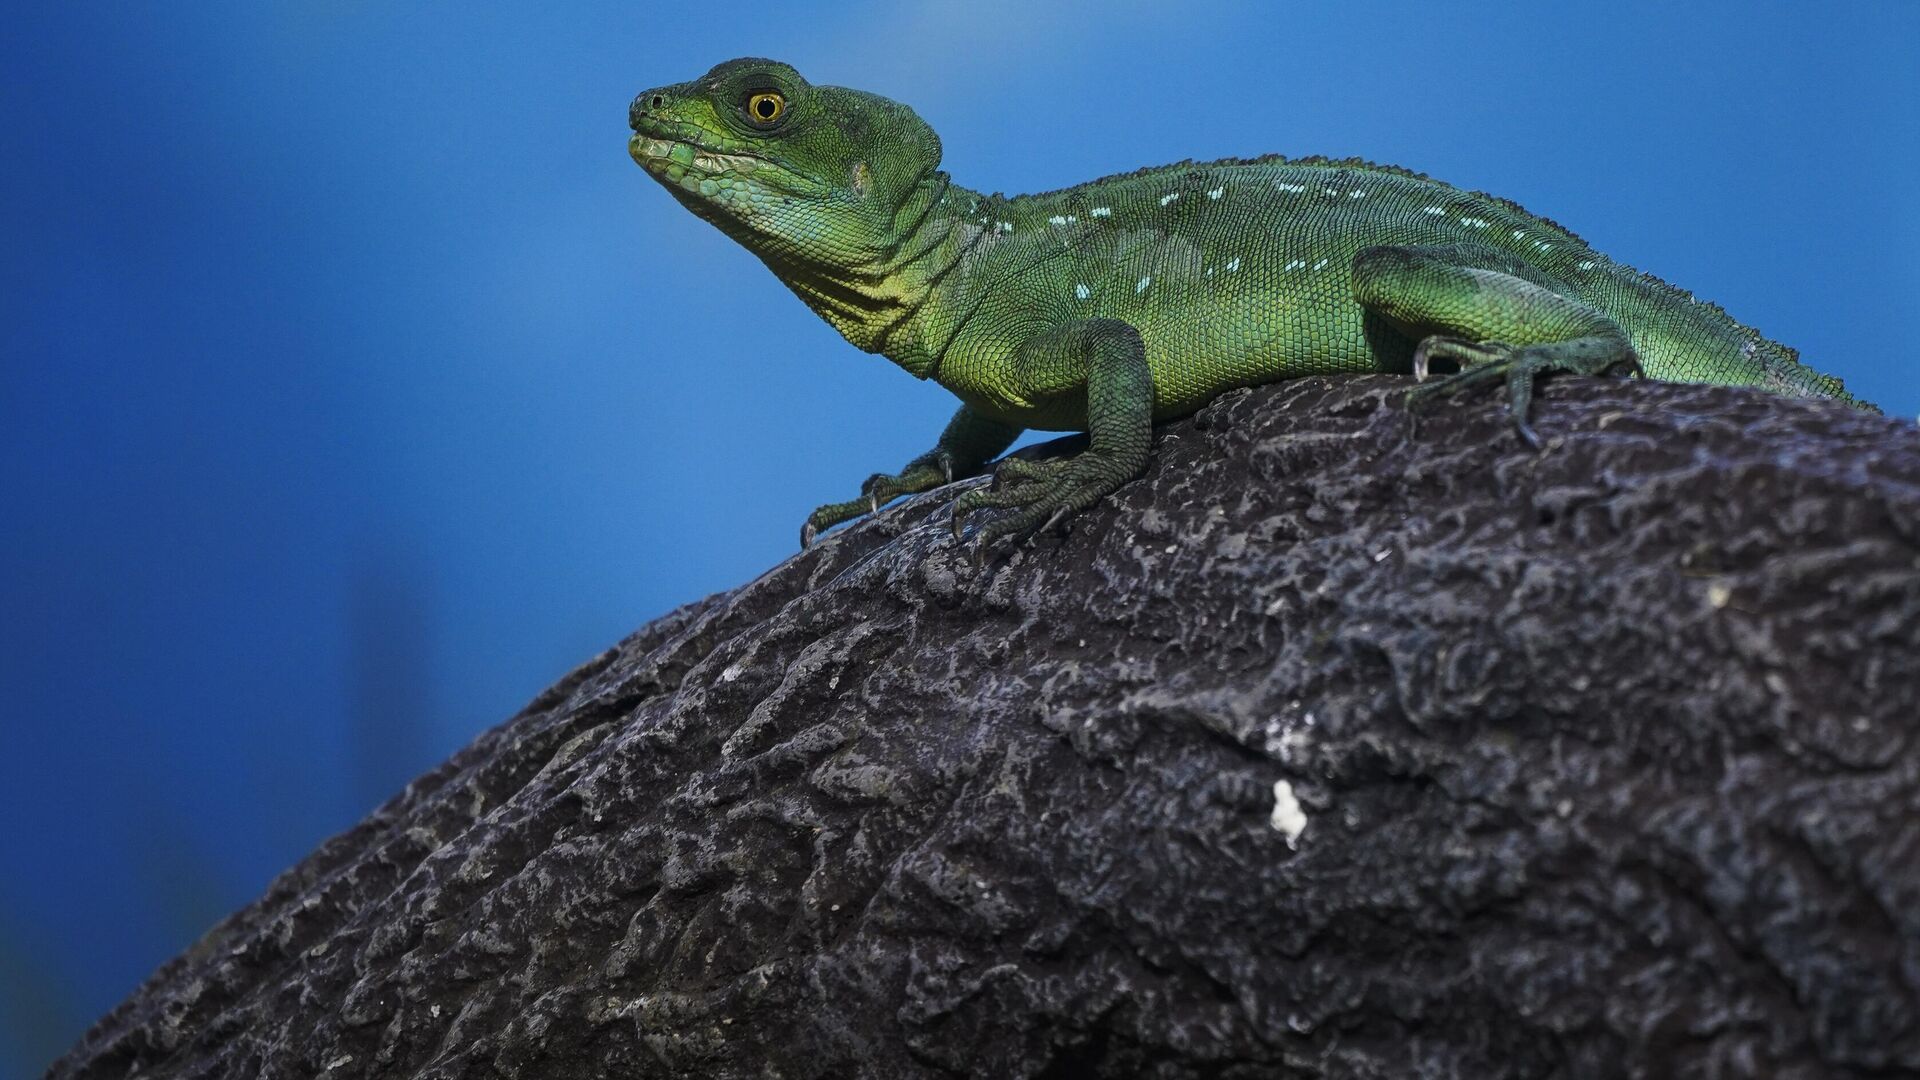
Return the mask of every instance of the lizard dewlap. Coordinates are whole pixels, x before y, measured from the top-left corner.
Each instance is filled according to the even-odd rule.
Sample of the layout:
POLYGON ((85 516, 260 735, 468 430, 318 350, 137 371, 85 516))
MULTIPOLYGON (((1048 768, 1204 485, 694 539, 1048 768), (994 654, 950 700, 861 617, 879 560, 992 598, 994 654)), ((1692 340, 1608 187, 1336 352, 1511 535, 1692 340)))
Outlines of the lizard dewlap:
POLYGON ((751 57, 723 63, 697 80, 645 91, 632 102, 630 155, 682 204, 744 245, 853 344, 947 387, 963 402, 933 450, 863 485, 861 498, 818 508, 803 527, 802 543, 893 498, 979 473, 1026 428, 1088 431, 1089 449, 1059 462, 1003 461, 996 488, 969 490, 954 503, 955 532, 974 509, 1002 510, 979 530, 982 549, 1002 536, 1023 535, 1093 503, 1145 468, 1152 422, 1188 413, 1229 389, 1311 374, 1384 371, 1424 375, 1435 360, 1460 370, 1415 390, 1418 400, 1485 382, 1504 383, 1520 436, 1537 443, 1528 415, 1534 379, 1543 373, 1641 373, 1657 379, 1756 386, 1779 394, 1853 401, 1840 384, 1711 304, 1597 253, 1572 233, 1505 200, 1455 188, 1410 171, 1353 160, 1265 158, 1167 165, 1011 199, 960 188, 940 168, 939 138, 909 107, 854 89, 812 85, 786 64, 751 57))

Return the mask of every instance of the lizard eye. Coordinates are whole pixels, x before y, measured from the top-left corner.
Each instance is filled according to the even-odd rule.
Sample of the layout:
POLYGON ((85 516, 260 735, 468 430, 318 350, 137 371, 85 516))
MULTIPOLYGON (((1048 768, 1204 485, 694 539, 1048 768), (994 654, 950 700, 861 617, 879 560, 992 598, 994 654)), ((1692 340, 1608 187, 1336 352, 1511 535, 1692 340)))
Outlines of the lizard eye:
POLYGON ((763 90, 749 94, 745 103, 745 109, 748 119, 759 126, 771 126, 783 116, 786 109, 786 101, 783 95, 775 91, 763 90))

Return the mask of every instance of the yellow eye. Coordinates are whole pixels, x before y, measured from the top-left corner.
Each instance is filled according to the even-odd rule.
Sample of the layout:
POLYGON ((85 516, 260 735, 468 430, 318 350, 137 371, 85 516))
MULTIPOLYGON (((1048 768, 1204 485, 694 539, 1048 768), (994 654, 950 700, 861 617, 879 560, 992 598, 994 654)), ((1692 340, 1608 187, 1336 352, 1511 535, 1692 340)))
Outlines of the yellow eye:
POLYGON ((746 101, 746 112, 750 119, 759 124, 770 124, 778 120, 784 115, 786 104, 783 94, 773 91, 759 91, 749 95, 746 101))

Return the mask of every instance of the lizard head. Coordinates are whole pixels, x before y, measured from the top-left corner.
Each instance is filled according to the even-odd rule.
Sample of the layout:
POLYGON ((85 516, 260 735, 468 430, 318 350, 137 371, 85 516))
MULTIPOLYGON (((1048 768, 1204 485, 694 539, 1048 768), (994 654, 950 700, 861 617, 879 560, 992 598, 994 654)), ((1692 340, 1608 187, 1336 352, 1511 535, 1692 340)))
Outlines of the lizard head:
POLYGON ((720 64, 698 79, 642 92, 630 107, 630 156, 683 204, 771 263, 859 267, 879 262, 899 239, 895 216, 939 163, 941 145, 932 130, 907 107, 877 96, 845 88, 809 85, 790 65, 747 57, 720 64))

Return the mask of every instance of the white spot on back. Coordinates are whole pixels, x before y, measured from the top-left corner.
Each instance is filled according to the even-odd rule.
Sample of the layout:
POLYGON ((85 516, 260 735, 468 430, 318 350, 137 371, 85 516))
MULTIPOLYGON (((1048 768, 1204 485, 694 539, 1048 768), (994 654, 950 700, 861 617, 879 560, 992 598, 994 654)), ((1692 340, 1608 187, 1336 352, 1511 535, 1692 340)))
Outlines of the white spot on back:
POLYGON ((1058 226, 1065 225, 1068 219, 1064 216, 1056 215, 1049 218, 1049 223, 1058 226))
POLYGON ((1445 213, 1444 208, 1439 206, 1429 206, 1424 208, 1424 213, 1431 215, 1441 215, 1445 213))
POLYGON ((1324 257, 1313 266, 1313 270, 1318 271, 1324 269, 1330 261, 1324 257))
POLYGON ((1305 260, 1295 259, 1287 262, 1283 267, 1283 272, 1306 267, 1305 260))
POLYGON ((1234 272, 1238 270, 1241 264, 1240 257, 1235 257, 1227 263, 1225 269, 1229 272, 1234 272))
POLYGON ((1090 289, 1086 284, 1082 283, 1075 284, 1075 294, 1077 298, 1084 301, 1090 297, 1090 289))
POLYGON ((1591 260, 1583 260, 1577 263, 1578 269, 1585 270, 1591 270, 1596 264, 1591 260))
POLYGON ((1524 230, 1520 229, 1516 229, 1512 231, 1512 238, 1518 239, 1524 237, 1524 230))
POLYGON ((1162 196, 1159 201, 1161 206, 1166 206, 1175 201, 1180 197, 1180 192, 1171 192, 1162 196))
POLYGON ((1094 217, 1106 217, 1110 216, 1112 212, 1110 207, 1103 206, 1093 208, 1089 214, 1094 217))
POLYGON ((1303 193, 1308 189, 1303 185, 1276 181, 1275 187, 1280 190, 1292 193, 1303 193))
POLYGON ((1487 228, 1491 225, 1487 220, 1475 217, 1461 217, 1461 223, 1471 228, 1487 228))
POLYGON ((1144 292, 1151 282, 1152 278, 1148 275, 1140 279, 1136 285, 1136 293, 1140 293, 1144 292))
POLYGON ((1357 199, 1365 197, 1365 191, 1358 189, 1354 189, 1349 194, 1349 198, 1357 199))
POLYGON ((1218 187, 1207 191, 1208 198, 1212 200, 1218 200, 1224 193, 1224 187, 1218 187))

